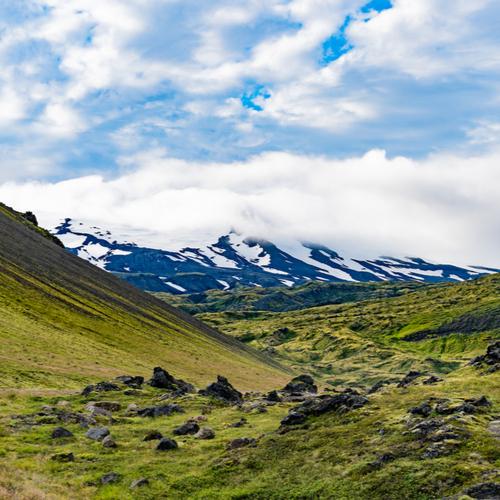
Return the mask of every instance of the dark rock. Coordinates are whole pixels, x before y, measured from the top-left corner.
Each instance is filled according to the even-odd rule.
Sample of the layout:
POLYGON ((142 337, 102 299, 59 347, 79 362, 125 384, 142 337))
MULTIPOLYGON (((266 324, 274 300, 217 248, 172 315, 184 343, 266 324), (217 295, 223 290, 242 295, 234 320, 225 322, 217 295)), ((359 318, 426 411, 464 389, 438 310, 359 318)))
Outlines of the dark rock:
POLYGON ((156 388, 165 389, 177 395, 185 394, 194 391, 194 387, 190 384, 180 379, 177 379, 170 374, 165 370, 160 367, 155 367, 153 371, 153 376, 148 382, 151 386, 156 388))
POLYGON ((276 390, 272 390, 274 391, 270 391, 265 397, 266 400, 272 402, 281 402, 282 400, 282 398, 281 398, 276 390))
POLYGON ((404 378, 399 382, 398 387, 406 387, 416 380, 419 376, 420 377, 424 375, 420 372, 416 371, 410 371, 410 372, 406 374, 404 378))
POLYGON ((54 461, 64 463, 70 462, 74 462, 75 460, 74 454, 71 452, 67 453, 59 453, 52 456, 51 455, 51 460, 54 461))
POLYGON ((373 394, 377 392, 385 385, 389 384, 389 382, 387 381, 380 381, 376 383, 368 390, 367 394, 373 394))
POLYGON ((139 388, 143 385, 144 381, 144 377, 140 376, 134 376, 124 375, 122 376, 116 377, 116 380, 130 387, 135 388, 139 388))
POLYGON ((342 412, 352 410, 363 406, 368 403, 368 399, 351 390, 351 391, 331 396, 332 395, 323 395, 306 401, 294 408, 292 411, 308 416, 311 415, 317 416, 329 412, 342 412))
POLYGON ((163 435, 158 431, 149 431, 143 439, 143 441, 161 440, 163 437, 163 435))
MULTIPOLYGON (((496 371, 500 369, 500 340, 496 341, 488 346, 485 354, 477 357, 471 360, 469 364, 479 368, 484 366, 488 367, 490 372, 496 371)), ((498 321, 498 314, 497 319, 498 321)))
POLYGON ((89 429, 86 434, 86 437, 90 439, 98 441, 102 441, 104 438, 110 434, 110 430, 105 427, 96 427, 89 429))
POLYGON ((114 440, 110 435, 107 435, 102 441, 102 443, 103 447, 110 448, 117 448, 117 444, 114 440))
POLYGON ((281 420, 281 425, 284 426, 291 426, 303 424, 306 420, 306 416, 304 414, 293 411, 290 412, 290 413, 281 420))
POLYGON ((477 412, 478 408, 474 405, 468 402, 464 402, 463 404, 456 408, 456 412, 457 411, 468 414, 473 414, 477 412))
POLYGON ((489 483, 483 483, 470 487, 464 492, 469 496, 475 499, 486 500, 495 500, 500 498, 500 483, 487 482, 489 483))
POLYGON ((195 435, 194 437, 198 439, 205 439, 203 440, 209 439, 213 439, 215 436, 215 432, 209 427, 205 427, 200 429, 199 430, 195 435))
POLYGON ((443 380, 439 378, 433 375, 431 376, 425 380, 423 382, 424 385, 432 385, 442 381, 443 380))
POLYGON ((158 444, 156 448, 156 450, 160 451, 164 451, 176 449, 178 448, 178 445, 176 441, 172 439, 168 438, 162 438, 158 444))
POLYGON ((377 458, 377 459, 370 464, 371 467, 376 469, 380 468, 384 465, 396 459, 396 456, 392 453, 385 453, 377 458))
POLYGON ((150 485, 149 484, 149 480, 146 478, 141 478, 136 480, 135 480, 131 483, 130 488, 130 489, 134 489, 146 486, 150 485))
POLYGON ((475 399, 470 399, 466 400, 466 401, 474 406, 479 407, 483 407, 483 408, 492 406, 492 403, 488 400, 486 396, 485 397, 484 395, 479 398, 475 399))
POLYGON ((93 392, 100 392, 117 391, 121 390, 119 386, 110 382, 103 381, 98 383, 94 385, 89 385, 84 388, 82 392, 82 396, 87 396, 93 392))
POLYGON ((256 444, 256 439, 252 438, 236 438, 228 443, 227 448, 229 450, 241 448, 251 446, 255 446, 256 444))
POLYGON ((173 434, 176 435, 183 435, 196 434, 200 429, 199 425, 196 422, 192 421, 187 421, 182 425, 173 430, 173 434))
POLYGON ((238 421, 229 425, 228 427, 234 428, 238 428, 242 427, 248 423, 247 419, 243 417, 238 421))
POLYGON ((283 392, 290 394, 299 394, 310 393, 317 394, 317 387, 314 382, 314 379, 309 375, 300 375, 294 378, 283 388, 283 392))
POLYGON ((22 217, 33 224, 33 225, 38 226, 38 221, 36 216, 33 212, 29 211, 28 211, 23 214, 22 213, 22 217))
POLYGON ((417 424, 411 428, 411 432, 416 435, 420 437, 425 438, 438 429, 442 428, 445 425, 443 419, 427 419, 417 424))
POLYGON ((222 376, 218 375, 217 377, 217 381, 211 384, 205 389, 198 392, 202 395, 214 397, 223 401, 231 403, 242 403, 242 394, 234 388, 226 378, 222 376))
POLYGON ((167 404, 159 406, 152 407, 148 407, 143 409, 137 410, 137 415, 144 417, 152 417, 154 418, 162 416, 169 416, 175 413, 184 413, 184 409, 180 406, 176 404, 167 404))
POLYGON ((70 431, 62 427, 57 427, 52 431, 51 436, 52 439, 64 438, 68 438, 73 437, 73 433, 70 431))
POLYGON ((114 472, 109 472, 101 477, 100 482, 104 485, 108 484, 112 484, 120 481, 121 477, 120 475, 114 472))
POLYGON ((92 402, 91 406, 98 408, 103 409, 109 412, 116 412, 121 410, 121 404, 116 402, 102 401, 92 402))
POLYGON ((431 405, 427 402, 425 402, 418 406, 412 408, 408 411, 414 415, 418 415, 420 416, 427 417, 432 413, 432 409, 431 405))

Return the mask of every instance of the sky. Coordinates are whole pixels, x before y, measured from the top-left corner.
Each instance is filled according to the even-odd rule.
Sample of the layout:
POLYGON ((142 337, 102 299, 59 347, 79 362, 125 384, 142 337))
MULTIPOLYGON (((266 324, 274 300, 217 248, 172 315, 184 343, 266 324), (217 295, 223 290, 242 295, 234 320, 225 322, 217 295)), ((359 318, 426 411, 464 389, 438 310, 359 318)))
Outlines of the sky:
POLYGON ((416 255, 433 260, 500 266, 500 2, 494 0, 233 0, 0 0, 0 200, 19 209, 37 211, 46 225, 69 216, 109 227, 136 230, 168 245, 192 241, 236 229, 241 232, 282 241, 297 239, 320 242, 355 256, 416 255))

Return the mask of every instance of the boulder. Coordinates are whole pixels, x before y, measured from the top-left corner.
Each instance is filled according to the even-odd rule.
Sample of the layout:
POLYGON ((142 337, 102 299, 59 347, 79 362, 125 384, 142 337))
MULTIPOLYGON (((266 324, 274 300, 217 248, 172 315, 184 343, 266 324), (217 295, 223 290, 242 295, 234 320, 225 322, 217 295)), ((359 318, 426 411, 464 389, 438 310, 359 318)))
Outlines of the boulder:
POLYGON ((304 414, 296 412, 297 411, 291 411, 290 413, 281 420, 281 425, 284 426, 291 426, 303 424, 306 420, 306 416, 304 414))
POLYGON ((222 376, 218 375, 217 377, 217 381, 211 384, 205 389, 199 391, 200 394, 206 396, 210 396, 229 403, 242 403, 242 394, 234 388, 226 378, 222 376))
POLYGON ((51 436, 52 439, 67 438, 73 437, 74 436, 72 432, 62 427, 57 427, 52 431, 51 436))
POLYGON ((483 367, 487 367, 489 372, 494 372, 500 369, 500 340, 498 340, 488 346, 485 354, 477 357, 471 360, 470 364, 478 368, 483 367))
POLYGON ((146 486, 150 485, 149 484, 149 480, 146 478, 140 478, 138 479, 133 481, 130 486, 130 489, 134 489, 146 486))
POLYGON ((238 438, 234 439, 227 444, 226 449, 231 450, 256 445, 256 439, 252 438, 248 438, 244 437, 245 438, 238 438))
POLYGON ((415 381, 415 380, 424 375, 420 372, 416 371, 409 371, 405 376, 398 384, 398 387, 406 387, 415 381))
POLYGON ((409 411, 411 414, 420 416, 427 417, 432 413, 432 409, 431 405, 427 402, 424 402, 418 406, 411 408, 409 411))
POLYGON ((67 453, 59 453, 51 456, 51 460, 54 461, 64 463, 70 462, 74 462, 75 460, 74 454, 71 452, 67 453))
POLYGON ((192 421, 187 421, 182 425, 173 430, 173 434, 176 435, 192 435, 197 433, 200 429, 199 425, 196 422, 192 421))
POLYGON ((294 378, 283 388, 283 392, 293 395, 300 395, 306 393, 317 394, 317 387, 314 382, 314 379, 309 375, 305 375, 300 375, 294 378))
POLYGON ((109 472, 101 477, 100 481, 102 485, 112 484, 120 481, 121 477, 118 473, 114 472, 109 472))
POLYGON ((98 441, 102 441, 105 437, 109 435, 110 433, 109 429, 105 427, 96 427, 89 429, 86 434, 85 434, 87 438, 98 441))
POLYGON ((117 448, 117 445, 113 438, 112 439, 111 435, 107 435, 102 441, 102 443, 103 447, 108 448, 117 448))
POLYGON ((150 386, 161 389, 165 389, 172 393, 176 395, 180 395, 195 391, 194 390, 194 387, 190 384, 180 379, 177 379, 167 372, 167 371, 160 367, 155 367, 153 371, 153 377, 147 382, 150 386))
POLYGON ((122 376, 116 377, 115 381, 116 380, 120 382, 129 387, 135 388, 139 388, 143 385, 144 381, 144 377, 140 376, 136 376, 124 375, 122 376))
POLYGON ((103 381, 98 383, 94 385, 89 385, 84 388, 82 392, 82 396, 87 396, 93 392, 100 392, 117 391, 121 390, 119 386, 110 382, 103 381))
POLYGON ((276 390, 273 390, 269 392, 265 397, 266 400, 272 402, 281 402, 282 400, 282 398, 281 398, 276 390))
POLYGON ((442 379, 433 375, 431 376, 425 380, 423 382, 424 385, 432 385, 442 381, 442 379))
POLYGON ((370 389, 366 392, 369 394, 373 394, 377 392, 385 385, 389 383, 388 381, 379 381, 370 387, 370 389))
POLYGON ((161 451, 166 451, 176 449, 178 448, 178 445, 176 441, 172 439, 168 438, 162 438, 158 444, 156 448, 156 450, 161 451))
POLYGON ((98 408, 103 409, 109 412, 116 412, 121 410, 121 404, 117 402, 103 401, 99 401, 90 403, 85 407, 88 409, 94 408, 98 408))
POLYGON ((467 489, 465 492, 467 495, 474 499, 487 500, 494 500, 500 498, 500 483, 487 482, 475 485, 467 489))
POLYGON ((240 420, 234 423, 228 425, 228 427, 233 428, 239 428, 247 424, 248 422, 246 418, 242 417, 240 420))
POLYGON ((207 439, 212 439, 215 437, 215 433, 212 428, 208 427, 202 427, 194 436, 195 438, 200 439, 206 440, 207 439))
POLYGON ((158 431, 149 431, 145 436, 143 439, 143 441, 161 440, 163 437, 163 435, 158 431))
POLYGON ((149 407, 137 410, 137 415, 144 417, 150 417, 154 418, 162 416, 169 416, 175 413, 184 413, 184 409, 180 406, 176 404, 168 404, 164 405, 157 406, 149 407))

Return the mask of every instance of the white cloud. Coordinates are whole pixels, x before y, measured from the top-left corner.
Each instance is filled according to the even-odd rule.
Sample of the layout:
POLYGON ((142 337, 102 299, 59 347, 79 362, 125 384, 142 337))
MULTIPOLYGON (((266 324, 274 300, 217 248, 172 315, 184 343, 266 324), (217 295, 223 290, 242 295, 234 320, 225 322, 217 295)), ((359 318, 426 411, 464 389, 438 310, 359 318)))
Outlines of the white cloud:
POLYGON ((113 180, 106 180, 99 176, 86 177, 58 183, 8 183, 0 186, 0 199, 22 210, 32 209, 40 213, 43 222, 51 222, 66 217, 81 219, 109 228, 138 233, 140 242, 161 246, 178 245, 217 236, 234 227, 246 234, 262 236, 282 242, 298 239, 317 241, 354 256, 415 255, 429 259, 465 264, 500 266, 498 251, 500 247, 500 151, 473 157, 438 155, 419 161, 401 157, 388 159, 383 151, 374 150, 361 157, 340 160, 275 153, 260 155, 245 162, 202 164, 166 158, 164 151, 156 150, 123 161, 123 167, 136 169, 113 180))

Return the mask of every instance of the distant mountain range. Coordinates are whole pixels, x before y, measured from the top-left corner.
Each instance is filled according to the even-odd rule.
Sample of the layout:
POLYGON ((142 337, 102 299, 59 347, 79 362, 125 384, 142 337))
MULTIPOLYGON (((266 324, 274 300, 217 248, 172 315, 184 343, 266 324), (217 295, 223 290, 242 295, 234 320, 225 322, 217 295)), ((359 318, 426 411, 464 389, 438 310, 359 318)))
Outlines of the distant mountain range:
POLYGON ((177 251, 140 246, 132 242, 121 241, 109 231, 67 218, 52 231, 71 252, 103 269, 113 273, 144 290, 177 294, 201 292, 212 289, 226 290, 241 286, 256 286, 265 287, 301 284, 309 281, 344 282, 400 281, 431 282, 461 281, 473 279, 500 270, 477 266, 458 266, 446 264, 431 263, 419 258, 405 258, 383 257, 372 259, 345 258, 326 246, 309 243, 297 243, 293 248, 286 251, 269 241, 240 235, 234 232, 222 236, 212 244, 187 247, 177 251))

